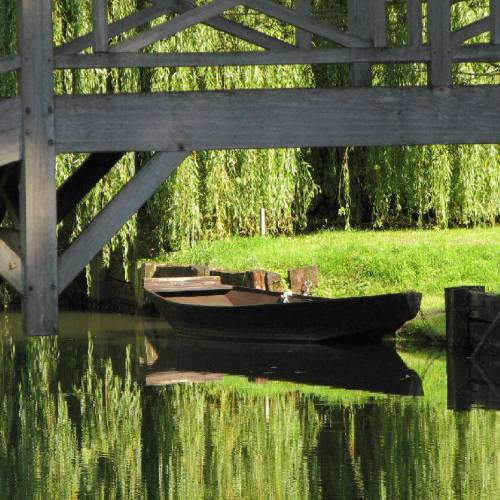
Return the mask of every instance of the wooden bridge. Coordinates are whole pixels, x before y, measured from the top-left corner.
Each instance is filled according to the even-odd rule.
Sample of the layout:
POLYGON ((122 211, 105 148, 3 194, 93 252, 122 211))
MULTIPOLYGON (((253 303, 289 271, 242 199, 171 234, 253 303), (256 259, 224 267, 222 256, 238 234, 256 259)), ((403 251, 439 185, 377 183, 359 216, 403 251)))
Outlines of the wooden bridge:
POLYGON ((464 62, 500 62, 500 0, 489 0, 490 15, 458 30, 451 31, 451 0, 407 0, 408 41, 404 46, 387 45, 387 0, 348 0, 349 31, 316 19, 310 10, 310 0, 297 0, 294 11, 271 0, 214 0, 197 7, 189 0, 151 0, 150 6, 112 24, 107 21, 106 0, 93 1, 93 32, 58 47, 52 46, 52 0, 18 0, 18 53, 0 60, 0 73, 19 70, 20 96, 0 101, 0 196, 20 232, 3 231, 0 243, 0 273, 22 296, 26 335, 48 335, 57 332, 58 297, 101 248, 150 197, 191 151, 208 149, 485 143, 500 143, 500 86, 455 86, 452 82, 452 64, 464 62), (350 63, 352 87, 329 89, 290 89, 152 93, 120 95, 54 95, 53 74, 55 69, 257 65, 333 64, 350 63), (63 254, 58 255, 56 226, 127 151, 156 151, 155 155, 104 209, 63 254), (142 49, 200 22, 252 44, 256 50, 245 52, 197 53, 140 53, 142 49), (427 87, 371 88, 371 65, 408 63, 423 63, 428 65, 427 87), (292 45, 227 18, 223 14, 240 5, 296 27, 296 43, 292 45), (78 171, 57 190, 55 182, 55 155, 70 152, 91 153, 78 171), (111 45, 109 40, 166 14, 176 14, 170 19, 111 45), (311 35, 333 41, 336 48, 312 48, 311 35), (489 43, 473 44, 467 42, 484 33, 489 33, 489 43))

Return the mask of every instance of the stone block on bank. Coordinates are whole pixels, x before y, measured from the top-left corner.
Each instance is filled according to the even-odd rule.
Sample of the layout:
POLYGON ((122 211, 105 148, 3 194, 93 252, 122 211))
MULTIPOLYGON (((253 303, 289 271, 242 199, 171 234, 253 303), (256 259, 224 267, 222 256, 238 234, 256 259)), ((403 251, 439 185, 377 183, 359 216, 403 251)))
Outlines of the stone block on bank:
POLYGON ((311 283, 310 290, 311 291, 317 288, 319 280, 319 272, 317 266, 308 266, 306 267, 298 268, 289 270, 288 273, 289 281, 291 290, 295 293, 303 293, 305 290, 305 284, 307 280, 311 283))

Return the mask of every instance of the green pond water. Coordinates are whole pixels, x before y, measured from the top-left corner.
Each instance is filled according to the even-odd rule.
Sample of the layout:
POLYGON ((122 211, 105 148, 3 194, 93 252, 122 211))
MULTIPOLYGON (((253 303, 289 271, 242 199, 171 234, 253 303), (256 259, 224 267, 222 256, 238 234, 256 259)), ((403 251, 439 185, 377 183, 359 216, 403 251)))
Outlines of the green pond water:
POLYGON ((23 339, 20 333, 20 316, 17 312, 0 315, 0 498, 45 499, 86 498, 235 499, 500 499, 500 412, 499 361, 484 359, 474 364, 464 359, 447 357, 445 352, 375 344, 357 347, 346 345, 310 346, 211 342, 177 338, 160 319, 109 314, 61 313, 59 338, 23 339))

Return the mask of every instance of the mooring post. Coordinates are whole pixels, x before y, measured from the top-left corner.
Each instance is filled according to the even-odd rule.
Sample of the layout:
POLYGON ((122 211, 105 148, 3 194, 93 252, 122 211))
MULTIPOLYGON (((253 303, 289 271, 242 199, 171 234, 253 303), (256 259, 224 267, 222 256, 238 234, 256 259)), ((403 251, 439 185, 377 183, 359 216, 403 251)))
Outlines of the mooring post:
POLYGON ((470 409, 472 402, 472 396, 470 388, 471 368, 471 361, 465 357, 464 353, 455 353, 448 351, 446 367, 447 371, 447 396, 448 408, 459 411, 466 411, 470 409))
POLYGON ((469 330, 468 326, 469 304, 469 291, 485 292, 485 287, 481 286, 464 286, 462 287, 453 287, 445 289, 446 330, 446 336, 448 348, 457 351, 468 351, 470 347, 469 330))
POLYGON ((25 334, 29 336, 57 334, 58 304, 56 210, 55 153, 53 78, 52 0, 19 0, 19 49, 21 56, 21 85, 23 153, 20 186, 20 224, 22 255, 24 263, 23 312, 25 334))
POLYGON ((260 236, 265 236, 266 234, 266 213, 265 208, 261 208, 260 210, 259 217, 259 232, 260 236))

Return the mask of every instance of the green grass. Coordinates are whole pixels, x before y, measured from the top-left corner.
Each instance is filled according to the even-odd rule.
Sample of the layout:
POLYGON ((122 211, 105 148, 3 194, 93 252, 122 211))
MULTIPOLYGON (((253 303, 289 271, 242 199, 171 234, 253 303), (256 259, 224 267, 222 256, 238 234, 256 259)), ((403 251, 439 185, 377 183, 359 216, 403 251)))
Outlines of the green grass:
MULTIPOLYGON (((259 268, 277 272, 286 277, 288 269, 316 263, 320 271, 320 284, 315 293, 321 296, 339 297, 377 294, 413 290, 423 292, 423 315, 444 310, 444 287, 463 285, 485 285, 489 291, 500 291, 500 228, 478 228, 471 229, 395 231, 325 231, 297 237, 236 238, 214 242, 202 242, 190 249, 160 256, 158 260, 167 263, 203 264, 231 270, 245 270, 259 268)), ((421 330, 436 321, 432 319, 421 319, 415 328, 421 330)))

